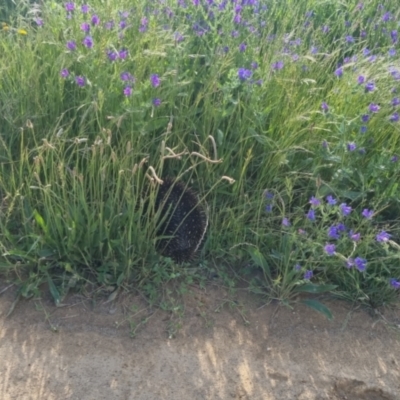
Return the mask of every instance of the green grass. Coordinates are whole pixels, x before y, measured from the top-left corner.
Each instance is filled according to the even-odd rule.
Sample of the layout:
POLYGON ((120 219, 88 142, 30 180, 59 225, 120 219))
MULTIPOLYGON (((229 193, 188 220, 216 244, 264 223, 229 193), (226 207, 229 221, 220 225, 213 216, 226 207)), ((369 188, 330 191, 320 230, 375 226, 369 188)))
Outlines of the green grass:
POLYGON ((184 274, 186 269, 158 256, 154 250, 158 217, 147 204, 152 202, 157 189, 156 177, 177 176, 198 191, 210 218, 209 229, 199 262, 210 265, 230 265, 241 273, 241 266, 250 264, 262 269, 265 278, 252 282, 251 287, 269 297, 287 301, 300 291, 316 293, 331 290, 343 297, 375 306, 397 302, 399 292, 392 280, 399 281, 399 163, 392 158, 400 153, 400 123, 395 121, 397 106, 391 104, 400 88, 399 45, 392 31, 398 30, 400 16, 394 0, 379 8, 379 1, 365 1, 362 10, 354 0, 338 3, 319 0, 261 2, 267 7, 252 8, 251 0, 235 11, 231 1, 220 11, 220 0, 208 10, 203 0, 200 7, 187 0, 184 7, 175 1, 92 1, 89 14, 81 13, 79 2, 68 19, 64 1, 47 1, 35 9, 28 3, 0 6, 4 29, 0 33, 0 194, 1 198, 0 221, 1 272, 17 272, 25 296, 35 293, 41 282, 47 282, 56 301, 78 282, 94 281, 102 285, 129 285, 148 288, 184 274), (94 48, 83 47, 81 25, 95 13, 101 22, 89 28, 94 48), (331 224, 343 222, 347 230, 335 241, 326 235, 331 224), (347 258, 360 257, 367 260, 366 271, 346 267, 347 258), (307 218, 310 196, 321 198, 322 205, 315 207, 316 221, 307 218), (323 249, 326 244, 337 242, 338 254, 330 258, 323 249), (128 49, 127 58, 110 61, 108 54, 128 49), (383 229, 391 234, 390 242, 376 242, 376 235, 383 229), (238 74, 239 67, 252 71, 252 77, 243 81, 238 74), (345 218, 338 207, 345 202, 354 210, 345 218), (329 208, 325 203, 326 195, 337 197, 338 204, 329 208), (365 207, 376 212, 370 221, 360 215, 365 207), (359 243, 348 237, 349 229, 362 233, 359 243), (123 82, 120 75, 124 72, 133 74, 135 82, 123 82), (159 74, 161 85, 152 87, 150 74, 159 74), (377 113, 367 112, 371 103, 381 105, 377 113), (305 271, 313 271, 312 287, 304 276, 305 271), (76 41, 76 51, 67 50, 67 41, 76 41), (374 82, 375 90, 366 93, 366 82, 374 82), (86 83, 81 88, 74 79, 81 75, 86 83), (130 85, 132 94, 125 97, 123 89, 130 85), (372 116, 365 124, 360 119, 365 113, 372 116), (241 24, 233 22, 235 14, 241 14, 241 24), (364 85, 356 82, 360 74, 366 78, 364 85), (356 150, 349 152, 348 143, 356 143, 356 150), (334 73, 344 63, 342 77, 334 73), (273 69, 276 62, 283 62, 283 69, 273 69), (70 72, 66 78, 59 74, 64 68, 70 72), (330 106, 326 112, 320 108, 324 101, 330 106), (110 30, 104 26, 109 20, 115 23, 110 30), (282 226, 282 218, 288 218, 290 226, 282 226), (161 105, 153 105, 154 98, 160 99, 161 105), (266 199, 267 190, 274 198, 266 199), (266 212, 267 202, 273 211, 266 212))

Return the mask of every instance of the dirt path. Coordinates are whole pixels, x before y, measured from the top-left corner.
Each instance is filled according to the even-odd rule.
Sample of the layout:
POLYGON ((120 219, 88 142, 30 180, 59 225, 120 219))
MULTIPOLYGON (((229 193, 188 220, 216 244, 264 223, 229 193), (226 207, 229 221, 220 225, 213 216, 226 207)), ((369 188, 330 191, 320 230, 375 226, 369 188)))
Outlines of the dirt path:
POLYGON ((328 302, 335 316, 333 323, 302 306, 297 306, 294 311, 281 307, 275 316, 275 306, 257 308, 259 300, 244 294, 237 294, 235 303, 227 300, 227 294, 221 288, 208 288, 206 292, 192 287, 190 292, 172 307, 172 312, 152 311, 140 298, 129 295, 119 296, 116 302, 100 303, 93 307, 79 296, 71 296, 66 307, 55 308, 48 299, 20 302, 11 317, 4 318, 13 300, 13 289, 9 290, 0 297, 0 396, 2 400, 16 399, 60 400, 65 399, 93 400, 108 399, 183 399, 253 399, 278 400, 293 399, 334 400, 338 399, 361 400, 400 400, 400 330, 400 311, 386 311, 383 318, 360 310, 351 313, 349 304, 338 302, 328 302))

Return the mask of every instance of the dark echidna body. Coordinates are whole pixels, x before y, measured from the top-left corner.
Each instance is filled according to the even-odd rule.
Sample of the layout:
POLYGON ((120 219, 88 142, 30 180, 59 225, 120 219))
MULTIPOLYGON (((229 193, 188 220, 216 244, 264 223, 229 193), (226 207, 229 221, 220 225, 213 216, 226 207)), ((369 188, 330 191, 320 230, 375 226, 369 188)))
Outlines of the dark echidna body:
POLYGON ((156 199, 156 210, 159 211, 159 215, 163 222, 158 230, 157 235, 167 237, 160 239, 157 243, 157 249, 163 256, 172 258, 175 262, 180 263, 192 260, 198 250, 202 245, 207 227, 207 218, 205 213, 198 200, 196 193, 191 189, 185 186, 182 182, 176 181, 171 178, 165 178, 163 184, 159 187, 156 199))

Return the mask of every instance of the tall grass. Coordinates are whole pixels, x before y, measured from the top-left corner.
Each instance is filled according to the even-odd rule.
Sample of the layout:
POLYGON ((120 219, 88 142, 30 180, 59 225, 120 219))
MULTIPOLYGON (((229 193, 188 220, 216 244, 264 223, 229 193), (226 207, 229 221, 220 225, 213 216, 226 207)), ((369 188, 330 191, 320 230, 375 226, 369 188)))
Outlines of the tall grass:
MULTIPOLYGON (((13 10, 3 6, 4 23, 1 35, 0 128, 0 190, 1 198, 0 241, 3 270, 27 271, 35 282, 57 276, 96 279, 99 283, 147 282, 153 279, 167 279, 171 264, 159 258, 154 250, 157 219, 146 205, 157 189, 157 176, 177 176, 198 191, 210 214, 209 232, 201 258, 239 266, 252 262, 262 268, 266 279, 261 283, 273 297, 285 298, 311 279, 303 270, 313 271, 315 282, 337 285, 339 294, 378 305, 396 299, 396 283, 400 278, 396 262, 399 203, 398 173, 399 133, 396 95, 400 80, 397 31, 400 16, 394 0, 381 5, 378 1, 329 3, 318 0, 290 1, 103 1, 93 0, 87 13, 81 10, 82 3, 46 1, 39 7, 21 3, 13 10), (349 270, 343 265, 349 254, 332 258, 323 256, 327 230, 336 217, 316 206, 318 224, 308 217, 311 195, 323 200, 330 194, 354 208, 345 229, 369 223, 361 248, 368 263, 367 271, 349 270), (375 235, 384 228, 390 233, 393 246, 387 248, 376 242, 375 235), (376 211, 372 220, 364 221, 360 212, 367 207, 376 211), (299 229, 310 233, 306 242, 298 233, 299 229), (275 195, 273 200, 265 198, 266 190, 275 195), (292 225, 282 228, 282 217, 292 225), (369 110, 370 105, 379 105, 377 112, 369 110), (296 262, 308 267, 295 269, 296 262), (159 85, 151 76, 158 75, 159 85)), ((351 241, 342 250, 350 253, 351 241)))

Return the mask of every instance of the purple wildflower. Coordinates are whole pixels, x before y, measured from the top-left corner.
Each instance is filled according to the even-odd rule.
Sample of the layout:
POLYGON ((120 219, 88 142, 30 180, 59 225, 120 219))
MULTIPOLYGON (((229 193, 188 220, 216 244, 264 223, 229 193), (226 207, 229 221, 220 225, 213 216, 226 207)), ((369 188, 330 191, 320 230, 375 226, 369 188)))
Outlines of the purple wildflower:
POLYGON ((394 48, 390 48, 388 51, 389 56, 394 57, 396 54, 396 50, 394 48))
POLYGON ((368 82, 365 86, 365 88, 366 92, 370 92, 374 90, 375 88, 375 84, 372 82, 368 82))
POLYGON ((239 68, 238 71, 238 76, 241 81, 245 81, 251 78, 252 74, 252 71, 244 68, 239 68))
POLYGON ((343 69, 344 68, 340 67, 336 69, 334 73, 337 77, 341 77, 343 74, 343 69))
POLYGON ((105 23, 105 29, 109 30, 113 29, 114 25, 114 22, 113 21, 109 21, 105 23))
POLYGON ((93 46, 93 40, 91 36, 87 36, 83 39, 82 43, 85 47, 90 48, 94 47, 93 46))
POLYGON ((393 155, 395 156, 392 156, 391 161, 392 162, 397 162, 399 158, 397 155, 393 155))
POLYGON ((123 90, 123 94, 127 97, 131 96, 132 94, 132 87, 130 86, 126 86, 123 90))
POLYGON ((363 114, 361 117, 361 121, 365 123, 369 121, 370 119, 370 115, 368 114, 363 114))
POLYGON ((89 33, 90 29, 90 25, 88 23, 84 22, 85 23, 82 23, 80 27, 82 31, 87 32, 85 33, 89 33))
POLYGON ((157 87, 160 85, 160 79, 158 75, 159 74, 152 74, 150 77, 150 81, 152 86, 156 88, 157 87))
POLYGON ((341 205, 340 203, 340 209, 343 215, 343 216, 347 216, 351 213, 352 209, 350 205, 349 207, 346 203, 342 203, 341 205))
POLYGON ((367 126, 364 125, 360 127, 360 131, 362 134, 366 133, 367 129, 367 126))
POLYGON ((81 87, 85 86, 86 82, 85 78, 81 76, 76 76, 75 79, 76 84, 81 87))
POLYGON ((100 19, 95 13, 93 16, 92 14, 91 21, 92 25, 99 25, 100 23, 100 19))
POLYGON ((314 209, 310 209, 306 215, 307 218, 312 221, 315 221, 315 211, 314 209))
POLYGON ((256 62, 252 62, 251 65, 252 70, 253 69, 257 69, 258 67, 258 63, 256 62))
POLYGON ((269 213, 270 212, 272 212, 272 206, 273 208, 272 204, 267 204, 265 207, 265 211, 269 213))
POLYGON ((396 112, 390 116, 389 120, 392 122, 398 122, 400 119, 399 113, 397 112, 396 112))
POLYGON ((400 280, 395 280, 397 279, 394 278, 390 279, 390 285, 395 289, 400 289, 400 280))
POLYGON ((67 12, 71 12, 75 10, 75 4, 72 2, 69 2, 65 3, 65 8, 67 12))
POLYGON ((239 46, 239 50, 240 52, 244 52, 246 50, 247 46, 245 43, 241 43, 239 46))
POLYGON ((380 231, 376 236, 376 241, 379 242, 386 242, 390 240, 391 235, 384 231, 380 231))
POLYGON ((365 81, 365 77, 363 75, 359 75, 357 79, 358 84, 363 84, 365 81))
POLYGON ((329 256, 333 256, 335 254, 336 246, 333 244, 329 244, 329 243, 324 246, 325 253, 326 252, 329 256))
POLYGON ((354 259, 352 258, 348 258, 346 262, 346 267, 350 269, 351 268, 355 265, 354 259))
POLYGON ((370 103, 369 107, 369 111, 375 113, 379 111, 380 110, 380 106, 379 105, 374 103, 370 103))
POLYGON ((347 144, 347 150, 350 152, 354 151, 356 148, 356 144, 353 142, 351 142, 347 144))
POLYGON ((88 13, 90 8, 89 5, 85 4, 84 3, 81 7, 81 12, 86 14, 87 13, 88 13))
POLYGON ((122 50, 118 51, 118 57, 123 60, 125 60, 127 58, 128 54, 128 50, 126 49, 120 49, 122 50))
POLYGON ((60 71, 60 75, 62 78, 66 78, 68 77, 70 73, 69 73, 68 69, 65 68, 60 71))
POLYGON ((71 51, 75 51, 77 46, 75 41, 68 41, 66 45, 67 49, 71 51))
POLYGON ((152 104, 156 107, 160 106, 161 104, 161 99, 159 98, 155 98, 152 100, 152 104))
POLYGON ((365 271, 366 269, 367 261, 364 259, 360 257, 356 257, 354 260, 354 263, 357 269, 361 272, 365 271))
POLYGON ((350 35, 348 35, 345 37, 345 41, 348 43, 354 43, 354 37, 350 35))
POLYGON ((335 198, 334 199, 332 195, 328 195, 326 198, 327 203, 330 205, 334 205, 338 202, 337 201, 335 198))
POLYGON ((279 70, 283 69, 284 65, 283 61, 278 61, 272 64, 272 69, 275 70, 279 70))
POLYGON ((43 26, 44 24, 44 23, 43 19, 36 17, 38 18, 34 18, 34 20, 38 27, 39 26, 43 26))
POLYGON ((326 102, 322 102, 321 107, 321 109, 325 112, 327 112, 329 109, 329 107, 327 103, 326 102))
POLYGON ((126 72, 122 72, 120 75, 121 80, 126 82, 129 81, 134 82, 135 80, 133 76, 133 75, 128 72, 124 71, 126 72))
POLYGON ((396 97, 392 99, 391 104, 392 106, 396 106, 400 105, 400 98, 396 97))
POLYGON ((334 239, 339 239, 340 237, 337 226, 333 225, 332 226, 328 228, 328 237, 334 239))
POLYGON ((321 29, 324 34, 328 33, 330 29, 329 26, 325 25, 321 27, 321 29))
POLYGON ((287 217, 284 217, 282 221, 282 225, 286 227, 289 227, 291 225, 290 222, 287 217))
POLYGON ((311 270, 306 270, 304 274, 304 279, 306 280, 310 280, 313 276, 313 271, 311 270))
POLYGON ((107 53, 107 57, 108 57, 110 61, 114 61, 118 58, 118 54, 115 52, 111 50, 108 50, 107 53))
POLYGON ((364 209, 362 212, 362 216, 366 218, 367 219, 371 219, 373 216, 374 215, 374 211, 372 210, 364 209))
POLYGON ((310 199, 309 203, 313 206, 316 207, 320 205, 321 203, 321 202, 317 197, 316 199, 313 195, 310 199))
POLYGON ((356 242, 360 240, 361 236, 360 233, 354 233, 352 229, 351 231, 350 229, 349 236, 351 240, 356 242))
POLYGON ((298 262, 294 267, 294 268, 296 271, 300 271, 301 270, 301 266, 298 262))

